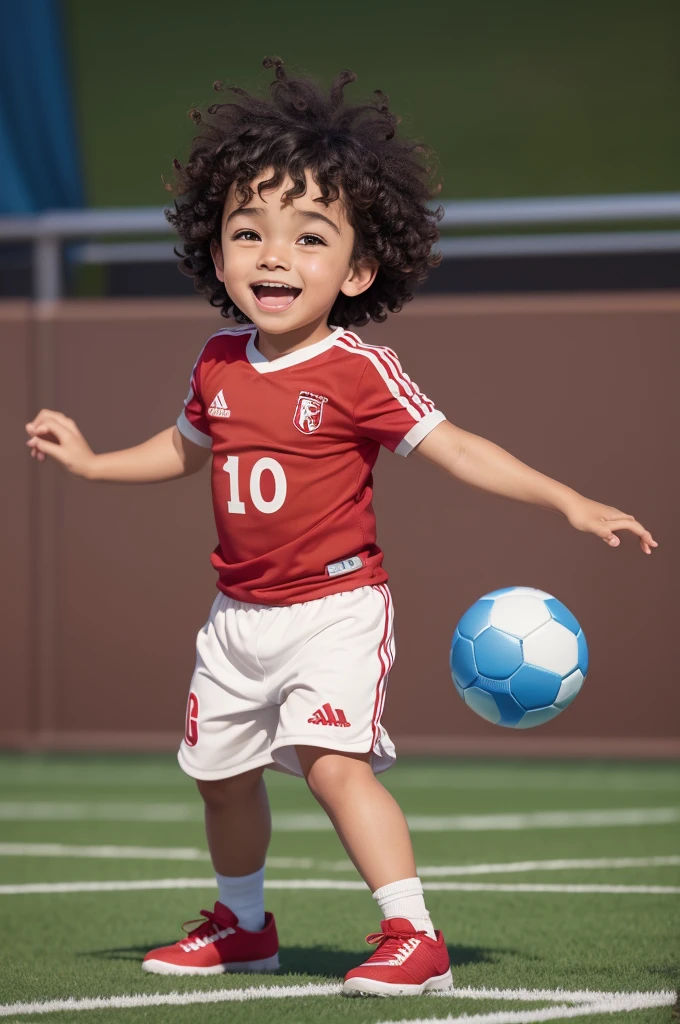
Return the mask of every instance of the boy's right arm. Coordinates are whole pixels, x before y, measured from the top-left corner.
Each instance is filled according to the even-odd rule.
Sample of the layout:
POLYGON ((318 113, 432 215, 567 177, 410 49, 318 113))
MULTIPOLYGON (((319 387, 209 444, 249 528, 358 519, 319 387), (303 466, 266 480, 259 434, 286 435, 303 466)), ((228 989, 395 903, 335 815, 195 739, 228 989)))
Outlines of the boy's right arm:
POLYGON ((89 480, 136 483, 159 482, 190 475, 201 469, 210 456, 210 450, 194 444, 185 438, 176 427, 170 427, 141 444, 131 448, 97 455, 92 450, 74 421, 59 412, 43 409, 34 420, 26 425, 31 456, 42 462, 48 456, 60 463, 73 474, 89 480))

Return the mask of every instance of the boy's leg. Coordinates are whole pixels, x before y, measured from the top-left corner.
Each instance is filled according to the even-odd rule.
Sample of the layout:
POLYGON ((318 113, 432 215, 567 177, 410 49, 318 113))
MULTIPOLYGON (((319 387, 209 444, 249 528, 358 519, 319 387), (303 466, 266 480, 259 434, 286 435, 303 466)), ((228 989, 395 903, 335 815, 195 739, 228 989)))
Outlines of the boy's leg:
POLYGON ((273 916, 264 912, 264 863, 271 830, 269 806, 261 768, 257 768, 229 778, 211 781, 196 780, 205 804, 206 832, 212 860, 215 868, 219 897, 213 911, 203 910, 195 928, 173 945, 151 950, 144 959, 143 969, 151 973, 192 975, 217 974, 227 971, 269 971, 278 969, 278 940, 273 916))
POLYGON ((383 915, 380 934, 369 936, 369 942, 379 944, 367 961, 346 975, 342 992, 347 995, 420 995, 429 991, 450 991, 453 984, 448 953, 442 933, 434 930, 424 903, 422 886, 417 876, 407 824, 398 804, 373 776, 369 754, 341 753, 327 749, 296 745, 296 752, 312 793, 328 813, 345 848, 361 875, 370 887, 383 915))
POLYGON ((435 933, 422 896, 422 887, 418 879, 410 835, 405 817, 394 797, 377 781, 370 764, 370 754, 340 753, 326 749, 300 745, 296 749, 300 763, 310 790, 328 814, 347 853, 373 894, 385 918, 407 918, 417 930, 424 930, 434 939, 435 933))
POLYGON ((264 768, 258 768, 227 779, 210 781, 197 780, 197 785, 204 802, 206 834, 219 892, 219 902, 230 909, 238 917, 240 926, 250 931, 259 931, 264 925, 265 917, 263 884, 265 858, 271 835, 271 817, 266 787, 262 777, 264 768))
POLYGON ((278 941, 273 914, 264 912, 264 864, 271 828, 269 805, 262 775, 265 766, 273 761, 269 750, 279 721, 279 706, 271 700, 264 682, 266 674, 258 658, 256 638, 266 609, 260 612, 219 593, 213 604, 208 621, 197 635, 196 662, 187 704, 184 738, 177 756, 184 773, 195 779, 205 805, 206 832, 220 895, 212 910, 201 910, 201 920, 176 943, 149 951, 142 968, 155 974, 217 974, 226 971, 266 971, 278 968, 278 941))
POLYGON ((227 779, 211 781, 197 780, 197 786, 204 802, 206 835, 213 865, 216 872, 227 875, 246 875, 263 868, 271 834, 271 818, 267 793, 263 777, 264 768, 258 768, 227 779))

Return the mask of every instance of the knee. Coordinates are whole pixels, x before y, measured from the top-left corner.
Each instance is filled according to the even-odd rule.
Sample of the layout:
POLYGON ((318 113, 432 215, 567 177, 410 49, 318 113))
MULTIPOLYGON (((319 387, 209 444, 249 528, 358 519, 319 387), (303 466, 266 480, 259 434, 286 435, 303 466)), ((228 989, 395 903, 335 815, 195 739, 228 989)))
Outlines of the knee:
POLYGON ((331 806, 341 799, 358 784, 363 785, 367 777, 372 776, 368 755, 351 756, 330 752, 325 752, 317 756, 301 759, 306 780, 310 790, 314 796, 322 805, 331 806))
POLYGON ((254 791, 259 787, 262 775, 262 770, 254 770, 230 778, 218 780, 196 780, 198 789, 206 806, 212 810, 218 811, 230 806, 235 802, 253 795, 254 791))

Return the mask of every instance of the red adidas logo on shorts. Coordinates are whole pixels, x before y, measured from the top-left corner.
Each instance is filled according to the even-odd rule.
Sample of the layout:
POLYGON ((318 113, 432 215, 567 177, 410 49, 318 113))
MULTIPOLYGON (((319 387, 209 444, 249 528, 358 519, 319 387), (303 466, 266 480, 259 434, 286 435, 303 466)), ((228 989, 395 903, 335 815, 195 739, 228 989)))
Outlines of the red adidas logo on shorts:
POLYGON ((351 723, 348 722, 342 709, 333 709, 330 704, 326 703, 322 708, 314 712, 313 716, 308 719, 308 723, 316 725, 343 727, 349 727, 351 723))

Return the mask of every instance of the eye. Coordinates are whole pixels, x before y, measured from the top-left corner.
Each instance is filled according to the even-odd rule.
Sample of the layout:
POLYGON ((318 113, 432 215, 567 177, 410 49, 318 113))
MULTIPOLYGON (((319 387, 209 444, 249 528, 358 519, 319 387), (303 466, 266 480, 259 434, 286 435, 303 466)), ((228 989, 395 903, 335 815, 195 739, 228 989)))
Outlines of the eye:
POLYGON ((261 241, 260 237, 257 232, 256 232, 251 229, 243 229, 234 233, 231 240, 242 240, 250 242, 255 241, 261 241))
POLYGON ((319 236, 314 234, 313 234, 305 234, 298 239, 299 244, 306 245, 304 246, 326 245, 325 241, 319 236))

